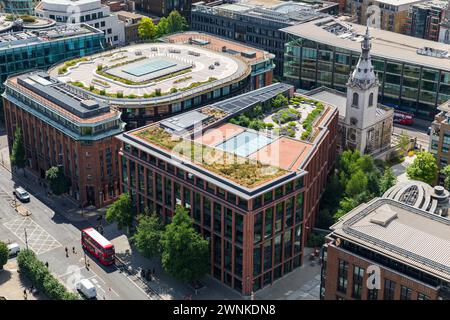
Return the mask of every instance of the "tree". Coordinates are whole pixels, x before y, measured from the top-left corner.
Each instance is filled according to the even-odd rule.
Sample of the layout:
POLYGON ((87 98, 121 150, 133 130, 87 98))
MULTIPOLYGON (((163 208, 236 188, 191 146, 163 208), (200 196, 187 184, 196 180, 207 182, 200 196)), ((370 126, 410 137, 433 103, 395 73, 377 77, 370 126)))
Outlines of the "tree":
POLYGON ((154 24, 152 19, 147 17, 143 17, 139 23, 138 28, 138 34, 140 38, 144 39, 153 40, 155 37, 157 33, 157 28, 154 24))
POLYGON ((438 167, 436 161, 436 160, 432 154, 426 151, 424 152, 419 152, 413 162, 407 167, 406 171, 408 178, 425 182, 431 184, 435 182, 437 175, 438 171, 438 167))
POLYGON ((17 167, 18 168, 24 168, 26 163, 26 155, 23 138, 22 131, 20 127, 18 127, 15 132, 14 140, 12 149, 11 160, 10 158, 11 162, 12 165, 17 167))
POLYGON ((148 216, 147 212, 142 215, 138 216, 138 221, 137 230, 131 239, 131 240, 135 245, 138 251, 145 257, 150 258, 156 256, 160 253, 160 242, 162 234, 163 227, 156 213, 148 216))
POLYGON ((166 34, 168 33, 168 22, 166 17, 162 17, 158 23, 156 27, 156 35, 157 37, 161 37, 166 34))
POLYGON ((132 224, 134 213, 133 215, 134 209, 130 197, 128 193, 122 193, 119 197, 111 206, 107 208, 106 213, 106 220, 109 224, 114 221, 117 222, 118 228, 121 229, 124 227, 130 228, 132 224))
POLYGON ((6 264, 8 259, 9 253, 6 243, 0 241, 0 270, 2 270, 4 265, 6 264))
POLYGON ((365 173, 361 170, 358 170, 358 171, 351 175, 351 177, 348 181, 346 187, 345 192, 348 196, 353 197, 357 195, 368 188, 368 180, 365 173))
POLYGON ((401 155, 401 156, 405 156, 408 151, 409 151, 410 141, 410 137, 406 134, 403 132, 402 132, 398 139, 397 146, 401 155))
POLYGON ((379 187, 380 191, 380 195, 384 194, 387 190, 396 184, 397 179, 393 172, 394 171, 390 168, 387 168, 384 172, 384 173, 380 180, 380 185, 379 187))
POLYGON ((273 109, 278 109, 284 107, 288 105, 289 101, 283 94, 278 94, 276 97, 271 100, 271 104, 273 109))
POLYGON ((56 195, 60 195, 65 193, 68 191, 70 184, 69 180, 65 177, 63 170, 58 167, 54 166, 53 166, 46 171, 45 176, 46 180, 49 182, 52 192, 56 195))
POLYGON ((162 235, 161 243, 162 253, 162 265, 166 272, 181 281, 186 282, 192 282, 200 279, 203 275, 209 271, 209 243, 198 234, 193 227, 193 222, 186 209, 181 206, 177 206, 171 223, 167 225, 162 235))
POLYGON ((445 189, 449 190, 450 188, 450 165, 446 165, 441 171, 441 172, 445 177, 444 181, 444 185, 445 189))
POLYGON ((168 33, 174 33, 178 32, 183 31, 187 28, 188 25, 186 20, 177 10, 173 10, 169 15, 167 18, 167 29, 168 33))

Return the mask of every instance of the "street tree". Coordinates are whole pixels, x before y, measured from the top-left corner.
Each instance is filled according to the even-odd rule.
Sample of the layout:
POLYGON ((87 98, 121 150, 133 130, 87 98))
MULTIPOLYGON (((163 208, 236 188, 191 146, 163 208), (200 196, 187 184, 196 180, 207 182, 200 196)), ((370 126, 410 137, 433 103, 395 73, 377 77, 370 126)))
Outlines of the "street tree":
POLYGON ((136 232, 131 239, 131 240, 135 245, 137 249, 144 257, 151 258, 159 255, 160 251, 160 242, 162 234, 164 229, 156 212, 150 215, 147 210, 144 214, 138 216, 138 223, 136 232))
POLYGON ((365 173, 361 170, 359 170, 354 173, 351 176, 346 185, 345 192, 349 197, 353 197, 359 194, 362 190, 366 190, 368 187, 368 180, 365 173))
POLYGON ((108 223, 116 222, 119 229, 126 227, 128 231, 132 225, 134 214, 134 210, 131 199, 128 193, 122 193, 119 197, 111 206, 107 208, 105 218, 108 223))
POLYGON ((186 29, 188 25, 186 20, 177 10, 173 10, 169 15, 167 18, 167 29, 168 33, 174 33, 186 30, 186 29))
POLYGON ((444 176, 445 177, 444 181, 444 185, 445 189, 449 190, 450 188, 450 165, 446 165, 441 171, 441 172, 444 176))
POLYGON ((154 23, 152 19, 147 17, 143 17, 139 23, 138 28, 138 34, 140 38, 148 40, 153 40, 155 37, 157 33, 157 28, 154 23))
POLYGON ((68 191, 70 184, 68 180, 65 176, 63 171, 60 167, 54 166, 50 168, 45 172, 45 179, 49 182, 51 190, 56 195, 60 195, 65 193, 68 191))
POLYGON ((167 225, 162 235, 161 243, 162 253, 161 257, 163 267, 166 272, 181 281, 190 283, 200 279, 209 271, 209 244, 193 227, 193 222, 186 209, 181 206, 177 206, 171 223, 167 225))
POLYGON ((419 152, 413 162, 407 167, 406 171, 408 178, 425 182, 431 184, 435 182, 438 172, 438 168, 435 157, 429 152, 425 151, 423 152, 419 152))
POLYGON ((11 164, 16 167, 21 169, 25 167, 26 161, 26 155, 23 138, 22 131, 20 127, 18 127, 15 132, 14 134, 14 138, 11 156, 10 161, 11 159, 11 164))
POLYGON ((0 241, 0 270, 2 270, 4 265, 7 263, 8 258, 9 254, 7 246, 5 242, 0 241))
POLYGON ((379 183, 380 195, 384 194, 387 190, 396 184, 397 180, 396 176, 394 174, 392 169, 390 168, 386 168, 381 178, 379 183))
POLYGON ((408 151, 409 151, 410 143, 410 138, 407 134, 402 131, 401 135, 400 135, 397 143, 397 147, 401 155, 401 156, 405 156, 408 151))

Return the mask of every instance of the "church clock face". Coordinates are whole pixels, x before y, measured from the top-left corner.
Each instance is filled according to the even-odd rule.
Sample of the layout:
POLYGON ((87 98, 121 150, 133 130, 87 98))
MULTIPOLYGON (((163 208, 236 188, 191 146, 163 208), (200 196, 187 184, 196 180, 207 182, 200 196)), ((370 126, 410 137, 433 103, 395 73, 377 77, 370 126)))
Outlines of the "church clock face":
POLYGON ((355 118, 354 117, 350 118, 350 123, 352 126, 356 126, 358 122, 359 121, 355 118))

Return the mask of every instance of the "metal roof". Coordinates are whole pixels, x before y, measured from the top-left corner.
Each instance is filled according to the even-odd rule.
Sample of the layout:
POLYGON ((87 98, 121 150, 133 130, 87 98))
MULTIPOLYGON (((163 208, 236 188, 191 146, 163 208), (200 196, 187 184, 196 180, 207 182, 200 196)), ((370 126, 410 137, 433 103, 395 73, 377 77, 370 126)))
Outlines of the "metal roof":
POLYGON ((391 199, 376 198, 367 204, 363 204, 354 209, 340 219, 338 223, 331 227, 335 236, 344 238, 369 248, 374 251, 381 253, 447 280, 450 280, 450 220, 441 217, 407 205, 391 199), (387 211, 395 212, 396 216, 389 219, 385 225, 373 221, 374 216, 387 211))
POLYGON ((17 82, 21 85, 42 97, 52 102, 77 116, 81 118, 89 118, 109 111, 109 106, 103 102, 90 99, 86 99, 82 96, 75 93, 76 89, 68 86, 54 79, 52 79, 46 74, 42 72, 36 73, 29 73, 19 76, 17 82))
POLYGON ((278 94, 283 93, 292 88, 293 90, 294 86, 284 83, 274 83, 274 84, 228 99, 212 104, 213 107, 220 109, 229 114, 239 113, 249 108, 265 101, 267 101, 277 96, 278 94))

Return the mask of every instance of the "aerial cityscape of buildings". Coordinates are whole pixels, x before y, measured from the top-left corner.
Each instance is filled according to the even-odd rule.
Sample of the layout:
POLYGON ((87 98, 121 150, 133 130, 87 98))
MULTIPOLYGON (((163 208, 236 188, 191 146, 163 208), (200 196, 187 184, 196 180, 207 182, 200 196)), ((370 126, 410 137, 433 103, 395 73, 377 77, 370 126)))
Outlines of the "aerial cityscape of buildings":
POLYGON ((97 299, 193 299, 225 299, 418 300, 450 300, 450 0, 310 0, 290 1, 276 0, 158 1, 136 0, 6 0, 0 7, 0 78, 1 82, 0 191, 0 219, 0 298, 5 296, 1 266, 5 265, 31 279, 47 299, 68 299, 98 295, 97 299), (39 263, 61 288, 60 293, 52 293, 45 277, 32 277, 39 263), (85 282, 70 283, 66 269, 72 262, 81 272, 85 282), (10 252, 17 249, 18 257, 1 264, 3 242, 10 252), (38 262, 31 269, 21 257, 31 253, 38 262), (56 255, 64 246, 67 262, 56 255), (95 260, 104 266, 93 267, 94 277, 88 273, 95 260), (75 257, 83 246, 84 258, 75 257))

